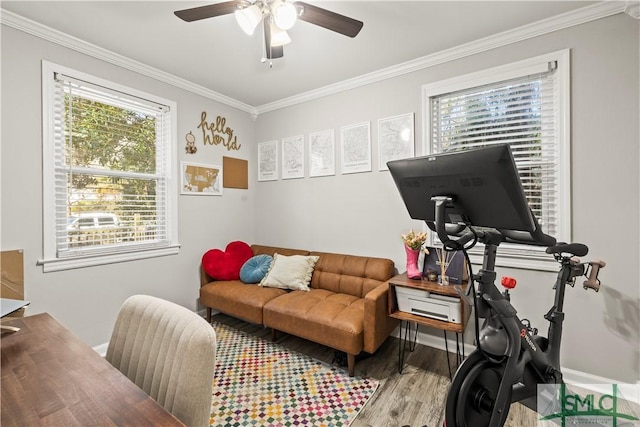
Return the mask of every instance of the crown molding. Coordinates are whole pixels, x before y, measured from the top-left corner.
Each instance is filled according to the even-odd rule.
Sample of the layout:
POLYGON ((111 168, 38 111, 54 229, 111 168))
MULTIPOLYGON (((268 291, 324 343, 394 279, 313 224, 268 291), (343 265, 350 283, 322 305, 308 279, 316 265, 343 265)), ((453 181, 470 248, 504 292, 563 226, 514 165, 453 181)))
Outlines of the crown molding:
POLYGON ((326 86, 256 107, 257 113, 261 114, 291 106, 323 97, 396 77, 455 60, 545 34, 582 24, 619 13, 624 12, 626 8, 625 2, 611 1, 602 2, 536 22, 467 43, 429 55, 418 58, 331 85, 326 86))
POLYGON ((604 1, 592 5, 490 36, 435 53, 366 74, 334 84, 262 105, 256 107, 257 113, 261 114, 280 109, 352 89, 389 79, 483 52, 524 40, 585 23, 627 11, 628 7, 624 1, 604 1))
POLYGON ((636 19, 640 19, 640 1, 636 0, 627 0, 627 4, 624 11, 626 13, 632 17, 636 19))
POLYGON ((254 107, 212 90, 158 69, 77 38, 44 25, 4 9, 0 9, 0 23, 29 34, 106 62, 191 92, 251 114, 255 114, 254 107))
POLYGON ((0 23, 32 35, 104 61, 169 84, 248 113, 255 120, 259 115, 323 97, 393 78, 517 42, 624 12, 634 17, 640 16, 640 3, 625 1, 603 1, 595 4, 484 38, 353 78, 258 106, 252 106, 202 86, 87 42, 0 8, 0 23))

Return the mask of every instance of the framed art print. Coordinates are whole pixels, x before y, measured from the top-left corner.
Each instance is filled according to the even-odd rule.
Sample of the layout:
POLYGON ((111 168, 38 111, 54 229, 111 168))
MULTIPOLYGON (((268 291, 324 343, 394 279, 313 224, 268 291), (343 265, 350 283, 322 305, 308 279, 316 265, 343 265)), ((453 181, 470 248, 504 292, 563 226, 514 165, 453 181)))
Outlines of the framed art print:
POLYGON ((364 172, 371 172, 371 152, 370 123, 368 122, 341 127, 342 174, 346 174, 364 172))
POLYGON ((198 195, 222 195, 222 181, 223 175, 222 166, 201 164, 188 162, 181 162, 181 194, 198 195))
POLYGON ((309 169, 310 167, 309 177, 315 177, 328 176, 335 175, 335 138, 333 128, 327 130, 310 133, 308 142, 309 150, 309 169))
POLYGON ((414 156, 414 115, 412 113, 391 117, 378 120, 378 148, 379 170, 383 171, 388 169, 387 162, 391 160, 410 158, 414 156))
POLYGON ((304 139, 303 135, 299 135, 282 139, 281 151, 282 155, 282 179, 303 178, 305 173, 304 166, 304 139))
POLYGON ((277 141, 269 141, 269 142, 258 143, 258 181, 272 181, 278 179, 278 166, 277 145, 277 141))

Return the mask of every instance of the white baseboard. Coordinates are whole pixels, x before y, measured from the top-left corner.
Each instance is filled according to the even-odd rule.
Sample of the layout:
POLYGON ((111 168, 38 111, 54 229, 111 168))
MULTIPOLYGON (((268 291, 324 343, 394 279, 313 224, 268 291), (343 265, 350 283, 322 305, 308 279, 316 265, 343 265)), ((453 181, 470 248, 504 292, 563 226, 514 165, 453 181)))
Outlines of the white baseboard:
POLYGON ((622 383, 616 380, 562 367, 562 372, 564 380, 567 384, 574 385, 592 391, 605 394, 612 393, 611 385, 616 383, 621 396, 626 400, 640 404, 640 381, 634 383, 622 383))
MULTIPOLYGON (((616 380, 599 376, 584 372, 563 367, 562 372, 564 380, 567 384, 574 385, 592 391, 600 393, 611 393, 611 385, 616 383, 621 394, 627 400, 640 404, 640 381, 634 383, 622 383, 616 380)), ((444 338, 443 334, 435 335, 419 331, 417 338, 417 343, 445 351, 446 350, 444 338)), ((455 333, 447 333, 448 350, 451 354, 456 352, 455 333)), ((476 348, 473 344, 465 343, 464 345, 465 355, 469 355, 476 348)), ((393 331, 392 336, 399 338, 399 327, 393 331)))
POLYGON ((101 357, 105 357, 107 352, 108 346, 109 343, 107 342, 94 347, 93 346, 93 350, 97 352, 101 357))
MULTIPOLYGON (((436 335, 430 334, 419 330, 416 342, 430 347, 446 351, 446 348, 444 338, 444 334, 436 335)), ((451 332, 447 332, 447 342, 449 353, 456 353, 456 346, 455 333, 451 332)), ((475 346, 469 343, 464 343, 464 354, 469 355, 475 348, 475 346)), ((399 327, 393 331, 392 336, 399 338, 399 327)), ((413 337, 414 330, 410 331, 410 332, 413 337)), ((459 334, 461 341, 462 336, 459 334)))

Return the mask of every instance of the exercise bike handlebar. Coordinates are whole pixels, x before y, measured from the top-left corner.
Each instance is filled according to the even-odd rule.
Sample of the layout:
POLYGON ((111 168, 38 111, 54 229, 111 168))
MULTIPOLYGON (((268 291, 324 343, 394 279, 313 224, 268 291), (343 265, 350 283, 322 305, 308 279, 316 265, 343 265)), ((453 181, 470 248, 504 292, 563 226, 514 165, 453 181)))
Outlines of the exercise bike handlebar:
POLYGON ((435 201, 435 222, 433 223, 427 222, 428 226, 437 233, 438 237, 446 248, 455 249, 460 249, 467 243, 473 240, 475 237, 474 233, 469 229, 466 224, 448 224, 446 220, 446 204, 452 200, 448 197, 434 197, 431 199, 435 201), (449 236, 457 236, 458 238, 454 240, 449 236))
POLYGON ((463 223, 452 224, 447 222, 446 212, 447 204, 452 199, 445 196, 438 196, 431 199, 435 202, 435 222, 427 222, 428 227, 436 232, 444 247, 450 249, 458 250, 464 248, 465 245, 473 240, 478 240, 484 243, 498 244, 503 242, 529 245, 544 246, 551 246, 556 244, 556 239, 542 232, 536 220, 535 225, 535 229, 533 232, 514 230, 510 230, 480 227, 476 227, 463 223), (456 239, 451 237, 456 235, 456 239))
POLYGON ((505 242, 541 246, 550 246, 556 244, 556 239, 553 237, 543 233, 536 221, 536 228, 533 232, 510 230, 499 230, 505 238, 505 242))
POLYGON ((584 281, 583 286, 584 289, 593 289, 598 293, 600 286, 600 282, 598 278, 598 274, 600 269, 605 267, 606 263, 600 260, 598 261, 592 261, 588 263, 591 268, 588 276, 586 281, 584 281))

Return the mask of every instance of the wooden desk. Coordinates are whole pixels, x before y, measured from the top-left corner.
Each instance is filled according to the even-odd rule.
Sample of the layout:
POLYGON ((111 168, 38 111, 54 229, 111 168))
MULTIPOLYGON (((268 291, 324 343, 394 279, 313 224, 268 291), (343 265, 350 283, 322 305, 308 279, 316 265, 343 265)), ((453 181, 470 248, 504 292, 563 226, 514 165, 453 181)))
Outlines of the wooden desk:
POLYGON ((157 403, 97 353, 48 314, 39 314, 2 323, 21 328, 17 333, 3 334, 0 340, 1 351, 0 392, 1 404, 0 423, 3 427, 48 425, 65 426, 111 425, 128 426, 184 426, 181 422, 157 403))

